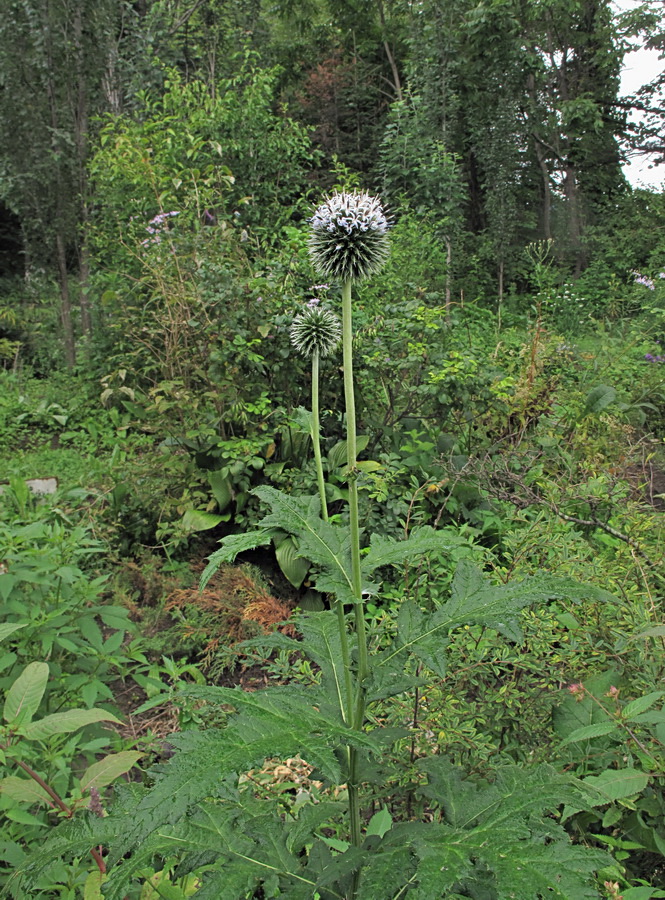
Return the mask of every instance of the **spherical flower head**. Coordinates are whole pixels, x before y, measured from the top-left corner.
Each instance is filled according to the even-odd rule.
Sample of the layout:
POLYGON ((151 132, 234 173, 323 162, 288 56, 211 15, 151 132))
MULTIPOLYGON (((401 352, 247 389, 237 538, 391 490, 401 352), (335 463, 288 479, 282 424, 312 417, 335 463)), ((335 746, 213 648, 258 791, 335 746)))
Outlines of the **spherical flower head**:
POLYGON ((311 300, 307 307, 295 317, 290 329, 290 335, 291 341, 299 353, 305 357, 312 357, 316 351, 322 357, 330 355, 340 342, 342 334, 342 328, 339 318, 333 313, 317 305, 311 305, 311 300))
POLYGON ((309 242, 309 250, 314 266, 321 275, 342 280, 364 278, 379 271, 386 261, 389 250, 388 230, 389 224, 379 199, 363 192, 335 193, 319 207, 310 221, 311 231, 309 242))

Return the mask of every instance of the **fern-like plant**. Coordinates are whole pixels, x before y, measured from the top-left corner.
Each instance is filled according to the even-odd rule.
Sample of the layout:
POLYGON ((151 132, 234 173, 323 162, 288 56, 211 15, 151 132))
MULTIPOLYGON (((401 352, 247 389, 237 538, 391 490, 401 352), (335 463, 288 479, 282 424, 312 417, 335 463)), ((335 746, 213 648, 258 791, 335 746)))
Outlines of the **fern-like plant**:
POLYGON ((178 860, 177 875, 197 874, 197 900, 246 900, 250 898, 302 900, 454 900, 465 897, 489 900, 589 900, 600 896, 593 885, 593 872, 608 862, 605 854, 571 844, 555 813, 564 804, 578 810, 605 802, 596 790, 547 766, 499 769, 490 782, 469 779, 440 754, 421 762, 413 793, 427 810, 427 821, 394 821, 387 786, 398 779, 390 750, 406 731, 377 725, 382 701, 422 684, 427 674, 446 674, 446 648, 456 629, 472 623, 493 628, 511 640, 520 641, 519 612, 527 604, 603 592, 545 574, 495 586, 467 559, 457 565, 449 597, 426 608, 405 600, 392 627, 368 641, 363 598, 379 591, 381 571, 430 554, 448 554, 462 542, 453 529, 418 528, 403 542, 372 534, 361 553, 358 496, 352 350, 352 281, 376 270, 386 255, 387 223, 377 199, 352 194, 327 200, 313 218, 312 255, 319 271, 343 277, 343 356, 347 428, 348 526, 327 520, 319 496, 294 497, 265 486, 255 492, 268 510, 255 532, 227 537, 210 559, 201 581, 204 585, 220 565, 248 549, 269 544, 277 531, 293 536, 301 556, 312 562, 314 587, 335 599, 336 610, 300 615, 295 622, 301 640, 277 634, 261 644, 305 655, 320 673, 318 683, 276 685, 251 693, 238 688, 191 686, 185 693, 213 709, 231 710, 225 725, 173 735, 174 758, 152 772, 152 785, 125 785, 107 818, 77 819, 62 825, 18 874, 15 884, 17 897, 62 854, 83 855, 96 844, 106 847, 107 878, 102 895, 110 900, 132 897, 139 874, 159 859, 178 860), (269 758, 288 759, 297 756, 309 765, 322 790, 284 804, 282 796, 256 790, 256 781, 242 777, 269 758), (371 789, 375 812, 371 815, 367 798, 371 789))

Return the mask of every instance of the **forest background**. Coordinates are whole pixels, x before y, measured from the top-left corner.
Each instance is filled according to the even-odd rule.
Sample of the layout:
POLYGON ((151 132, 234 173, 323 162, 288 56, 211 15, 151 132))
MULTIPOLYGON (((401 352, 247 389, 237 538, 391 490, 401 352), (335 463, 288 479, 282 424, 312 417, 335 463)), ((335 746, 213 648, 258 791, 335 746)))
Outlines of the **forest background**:
MULTIPOLYGON (((662 514, 665 479, 665 200, 661 191, 630 188, 621 169, 627 154, 644 153, 656 166, 665 162, 665 72, 630 97, 619 96, 619 77, 626 52, 641 45, 665 52, 665 10, 657 0, 620 12, 597 0, 1 0, 0 55, 0 615, 7 630, 0 684, 9 696, 32 663, 47 661, 48 675, 31 714, 86 708, 75 729, 17 741, 17 708, 7 699, 3 752, 23 772, 0 781, 5 825, 0 843, 1 877, 14 896, 97 897, 105 874, 83 854, 58 852, 27 890, 13 879, 59 815, 74 819, 118 778, 138 780, 173 728, 196 732, 205 717, 199 702, 174 698, 185 683, 262 685, 255 656, 241 657, 237 642, 269 633, 297 607, 314 614, 328 604, 315 570, 288 529, 273 535, 273 548, 242 555, 243 566, 223 566, 201 594, 196 587, 202 564, 222 536, 249 533, 262 517, 256 488, 274 487, 298 496, 317 492, 307 407, 312 373, 290 344, 289 326, 309 302, 337 309, 341 286, 321 283, 307 255, 309 219, 324 195, 362 189, 381 196, 391 220, 391 254, 386 267, 353 296, 362 533, 397 539, 424 525, 456 533, 450 556, 391 571, 365 608, 378 653, 406 598, 432 608, 454 595, 459 560, 503 586, 542 570, 589 584, 589 594, 561 597, 520 613, 519 628, 496 634, 490 622, 469 622, 450 645, 448 669, 419 660, 433 679, 385 701, 379 720, 411 730, 395 752, 389 792, 367 801, 368 838, 384 838, 392 822, 434 816, 437 800, 413 791, 419 761, 434 751, 480 780, 496 778, 500 766, 547 762, 605 790, 604 803, 567 810, 565 829, 580 845, 611 851, 587 896, 644 900, 665 896, 665 714, 660 710, 664 663, 662 514), (67 808, 27 785, 25 765, 55 791, 67 808), (57 478, 56 494, 34 496, 27 481, 57 478), (126 723, 109 733, 95 709, 126 723)), ((341 361, 322 359, 321 415, 327 499, 333 516, 345 522, 347 483, 341 361)), ((179 898, 200 892, 203 869, 157 847, 127 896, 179 898)), ((295 755, 250 772, 257 789, 288 794, 328 803, 326 781, 295 755)), ((276 682, 315 683, 326 667, 274 646, 258 655, 276 682)), ((344 828, 326 806, 324 871, 346 852, 344 828)), ((296 896, 294 886, 248 880, 232 897, 296 896)), ((506 898, 487 877, 482 886, 460 878, 451 897, 506 898)))

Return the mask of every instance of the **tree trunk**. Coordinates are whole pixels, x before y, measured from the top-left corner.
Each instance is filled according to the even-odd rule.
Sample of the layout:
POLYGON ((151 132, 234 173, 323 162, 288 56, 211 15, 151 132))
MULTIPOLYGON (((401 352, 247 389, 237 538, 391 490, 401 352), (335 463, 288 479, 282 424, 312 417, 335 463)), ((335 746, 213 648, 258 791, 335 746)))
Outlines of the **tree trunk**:
POLYGON ((58 268, 61 303, 61 316, 66 364, 68 368, 73 368, 76 363, 76 356, 74 336, 66 259, 66 246, 64 236, 60 227, 56 224, 56 245, 58 268))

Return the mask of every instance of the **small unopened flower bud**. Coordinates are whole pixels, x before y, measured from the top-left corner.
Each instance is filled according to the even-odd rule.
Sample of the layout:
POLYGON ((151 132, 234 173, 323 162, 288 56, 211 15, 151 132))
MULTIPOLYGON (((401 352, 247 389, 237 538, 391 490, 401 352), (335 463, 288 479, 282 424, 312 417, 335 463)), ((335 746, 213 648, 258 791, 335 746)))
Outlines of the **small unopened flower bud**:
POLYGON ((342 327, 339 319, 334 313, 319 306, 309 304, 300 314, 295 317, 290 329, 291 342, 299 353, 305 357, 312 357, 316 351, 322 357, 330 355, 339 343, 342 335, 342 327))
POLYGON ((389 248, 388 235, 389 223, 384 213, 379 199, 363 192, 336 193, 319 206, 311 220, 311 232, 309 240, 309 250, 314 266, 325 277, 332 277, 342 280, 364 278, 379 271, 387 259, 389 248))

